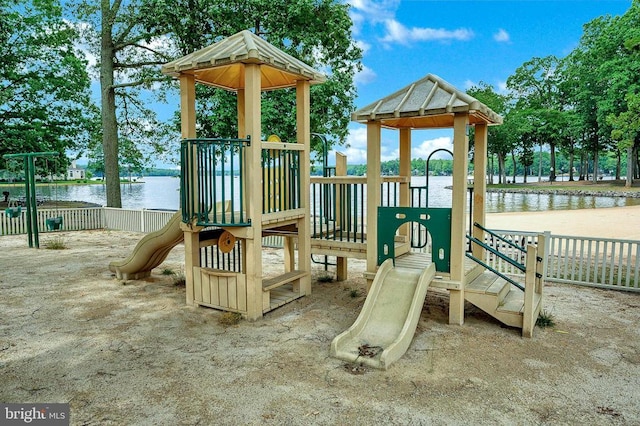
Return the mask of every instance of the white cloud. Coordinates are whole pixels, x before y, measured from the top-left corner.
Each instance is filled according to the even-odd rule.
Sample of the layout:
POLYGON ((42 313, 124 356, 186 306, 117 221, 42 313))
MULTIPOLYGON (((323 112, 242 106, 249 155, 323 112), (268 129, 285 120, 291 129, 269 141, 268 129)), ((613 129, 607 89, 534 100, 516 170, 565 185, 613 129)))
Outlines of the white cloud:
POLYGON ((469 40, 474 37, 473 31, 469 29, 461 28, 453 30, 428 28, 421 28, 415 27, 409 28, 394 19, 385 20, 386 34, 381 40, 382 42, 389 43, 409 44, 418 41, 453 41, 451 40, 464 41, 469 40))
POLYGON ((509 33, 505 30, 501 28, 501 29, 497 30, 499 31, 493 35, 494 40, 497 42, 505 43, 509 43, 510 41, 510 37, 509 33))
POLYGON ((368 21, 379 22, 393 17, 400 3, 400 0, 347 0, 347 3, 351 5, 353 14, 359 15, 360 18, 368 21))
POLYGON ((358 40, 354 43, 362 50, 363 55, 364 55, 368 52, 371 47, 372 46, 368 43, 362 40, 358 40))
POLYGON ((376 79, 377 75, 372 69, 364 65, 363 66, 362 70, 355 75, 354 80, 357 85, 364 85, 372 82, 376 79))
MULTIPOLYGON (((453 144, 452 137, 444 136, 433 139, 425 140, 421 142, 419 146, 412 148, 411 158, 418 158, 427 159, 430 154, 437 149, 447 149, 451 151, 453 150, 453 144)), ((449 154, 443 151, 435 154, 433 158, 441 158, 450 159, 451 157, 449 154)))
POLYGON ((367 132, 366 127, 360 126, 349 130, 346 142, 346 146, 337 147, 329 153, 329 164, 335 164, 335 152, 337 151, 347 155, 347 164, 366 164, 367 154, 367 132))

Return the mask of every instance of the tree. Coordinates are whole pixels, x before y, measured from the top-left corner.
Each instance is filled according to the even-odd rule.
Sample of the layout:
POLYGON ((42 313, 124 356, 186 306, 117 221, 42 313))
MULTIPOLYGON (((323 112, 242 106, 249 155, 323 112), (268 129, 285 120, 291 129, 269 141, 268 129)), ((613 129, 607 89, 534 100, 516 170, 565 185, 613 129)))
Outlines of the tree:
MULTIPOLYGON (((624 149, 625 142, 619 141, 616 147, 612 136, 620 134, 613 132, 616 123, 608 117, 618 116, 628 110, 626 95, 640 92, 640 58, 638 54, 640 44, 640 1, 634 0, 630 8, 624 15, 615 17, 605 16, 595 19, 584 26, 584 31, 579 45, 568 58, 568 83, 570 98, 576 112, 585 126, 584 133, 588 147, 593 153, 594 165, 598 165, 598 151, 604 148, 614 151, 624 149)), ((597 167, 594 167, 594 179, 597 179, 597 167)), ((632 161, 633 155, 629 155, 627 161, 632 161)))
MULTIPOLYGON (((204 47, 242 30, 249 29, 275 46, 327 74, 327 80, 324 84, 313 86, 311 92, 311 132, 331 135, 330 142, 345 143, 350 114, 354 110, 355 89, 353 81, 354 75, 361 67, 360 61, 362 53, 351 37, 351 20, 348 13, 349 6, 341 1, 329 0, 230 0, 226 1, 194 0, 149 0, 146 4, 147 9, 154 17, 148 31, 171 34, 179 51, 183 55, 204 47)), ((218 89, 198 86, 198 136, 207 137, 235 137, 237 133, 235 94, 218 89)), ((295 119, 294 108, 295 94, 292 89, 264 93, 262 108, 263 129, 269 134, 277 134, 284 140, 295 138, 295 119)), ((315 137, 312 142, 314 151, 321 152, 321 142, 315 137)))
POLYGON ((168 60, 169 43, 161 39, 162 33, 150 31, 148 21, 157 18, 147 13, 142 0, 123 1, 119 0, 83 0, 74 6, 78 18, 86 22, 86 40, 99 59, 101 98, 102 148, 106 186, 106 205, 110 207, 121 207, 120 174, 120 159, 129 164, 142 164, 150 158, 164 151, 160 124, 154 111, 147 107, 148 100, 142 90, 151 89, 153 84, 167 80, 160 75, 158 66, 168 60))
POLYGON ((79 150, 88 143, 96 112, 90 100, 89 79, 86 69, 86 62, 73 44, 77 36, 75 29, 63 19, 60 4, 55 0, 24 1, 0 0, 0 43, 2 50, 0 57, 0 165, 5 164, 2 155, 9 153, 55 151, 61 153, 57 162, 49 161, 50 172, 66 166, 66 150, 79 150))
POLYGON ((518 99, 515 108, 525 111, 532 129, 532 133, 538 144, 548 144, 550 148, 551 162, 549 180, 554 182, 556 169, 555 158, 556 146, 565 140, 564 129, 565 118, 563 113, 565 109, 560 94, 560 75, 559 71, 560 61, 554 55, 542 58, 532 58, 517 69, 514 74, 507 79, 507 86, 518 99))
MULTIPOLYGON (((506 159, 508 154, 513 150, 515 141, 511 130, 512 130, 508 120, 505 120, 503 125, 499 126, 491 126, 488 130, 488 152, 497 155, 498 161, 498 169, 499 183, 506 183, 506 159)), ((481 81, 478 86, 471 87, 467 93, 485 104, 495 112, 504 116, 508 112, 510 100, 509 97, 495 92, 493 86, 481 81)))

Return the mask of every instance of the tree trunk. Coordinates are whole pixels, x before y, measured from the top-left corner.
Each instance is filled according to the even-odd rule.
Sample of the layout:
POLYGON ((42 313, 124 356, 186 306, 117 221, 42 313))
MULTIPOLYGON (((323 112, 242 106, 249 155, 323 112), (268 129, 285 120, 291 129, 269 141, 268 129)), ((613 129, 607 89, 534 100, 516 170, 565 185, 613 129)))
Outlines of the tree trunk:
POLYGON ((574 156, 573 149, 572 149, 569 155, 569 181, 574 181, 574 176, 573 172, 574 168, 574 156))
POLYGON ((596 143, 596 148, 594 149, 593 166, 593 178, 592 182, 597 183, 599 171, 598 163, 599 161, 599 151, 597 147, 598 146, 596 143))
POLYGON ((517 165, 515 153, 512 149, 511 156, 512 156, 513 172, 513 183, 517 182, 516 181, 517 169, 517 165))
POLYGON ((629 188, 630 187, 632 186, 633 182, 634 175, 633 166, 635 162, 634 157, 634 151, 635 151, 633 146, 629 146, 627 149, 627 163, 626 180, 625 187, 629 188))
POLYGON ((616 180, 620 180, 621 176, 621 153, 620 149, 616 149, 616 167, 615 178, 616 180))
POLYGON ((555 148, 555 144, 553 143, 549 143, 550 149, 550 168, 549 181, 552 182, 556 181, 556 161, 555 148))
POLYGON ((101 0, 101 58, 100 73, 101 95, 101 116, 103 132, 102 138, 104 161, 104 175, 106 187, 106 206, 122 208, 118 156, 118 130, 117 125, 114 82, 114 46, 112 36, 113 19, 109 0, 101 0))
POLYGON ((505 184, 506 182, 505 160, 505 155, 501 153, 497 153, 498 159, 498 183, 501 184, 505 184))

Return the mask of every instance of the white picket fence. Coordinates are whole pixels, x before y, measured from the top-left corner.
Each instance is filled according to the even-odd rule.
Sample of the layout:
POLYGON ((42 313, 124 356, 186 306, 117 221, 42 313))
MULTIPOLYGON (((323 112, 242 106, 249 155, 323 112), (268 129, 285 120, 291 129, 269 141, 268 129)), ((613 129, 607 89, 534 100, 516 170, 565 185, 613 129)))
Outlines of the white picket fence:
MULTIPOLYGON (((549 282, 565 283, 603 288, 640 292, 640 241, 629 240, 557 235, 549 234, 547 240, 549 245, 547 249, 548 257, 547 267, 545 273, 545 280, 549 282)), ((537 244, 537 233, 514 231, 493 231, 497 234, 519 246, 524 247, 528 244, 537 244)), ((524 255, 521 251, 497 239, 485 241, 500 252, 521 263, 524 255)), ((517 276, 522 275, 522 272, 506 261, 496 256, 491 255, 487 260, 488 265, 507 274, 517 276)))
MULTIPOLYGON (((546 281, 591 286, 595 287, 640 292, 640 241, 555 235, 549 235, 547 239, 548 243, 548 263, 545 275, 546 281)), ((147 233, 161 229, 176 211, 158 210, 134 210, 99 207, 78 209, 46 209, 38 210, 38 226, 40 232, 47 232, 46 219, 53 217, 63 217, 62 229, 66 231, 101 229, 118 230, 147 233)), ((0 211, 0 235, 27 234, 25 208, 18 218, 9 218, 4 210, 0 211)), ((494 231, 506 239, 525 248, 527 244, 537 244, 537 233, 513 231, 494 231)), ((488 256, 488 265, 510 275, 521 275, 520 271, 512 265, 496 256, 488 256)), ((487 240, 487 244, 492 244, 504 254, 522 262, 522 252, 499 240, 493 241, 487 240)), ((263 242, 264 246, 281 247, 282 243, 279 237, 269 236, 263 242)))

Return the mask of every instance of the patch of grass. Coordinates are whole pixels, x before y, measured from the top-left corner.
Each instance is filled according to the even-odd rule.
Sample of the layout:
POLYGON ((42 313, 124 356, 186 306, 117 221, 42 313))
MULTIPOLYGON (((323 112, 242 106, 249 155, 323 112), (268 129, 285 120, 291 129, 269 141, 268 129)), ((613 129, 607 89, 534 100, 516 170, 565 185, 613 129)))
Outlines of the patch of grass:
POLYGON ((552 314, 544 310, 540 312, 538 317, 536 321, 536 325, 541 328, 553 327, 555 326, 555 322, 554 318, 552 314))
POLYGON ((175 286, 184 287, 186 286, 186 277, 183 271, 180 272, 171 274, 173 283, 175 286))
POLYGON ((356 298, 360 296, 361 296, 362 293, 360 289, 358 288, 353 288, 349 289, 349 296, 352 298, 356 298))
POLYGON ((67 248, 65 240, 61 237, 57 236, 47 240, 44 244, 44 245, 46 249, 55 250, 62 250, 67 248))
POLYGON ((324 275, 321 275, 316 278, 317 282, 322 283, 328 283, 333 281, 333 277, 332 276, 327 274, 322 274, 324 275))
POLYGON ((237 312, 225 312, 219 317, 218 321, 222 326, 227 327, 231 326, 236 325, 239 323, 242 318, 241 314, 237 312))
POLYGON ((171 276, 176 275, 175 271, 169 268, 166 268, 162 270, 161 274, 167 276, 171 276))

